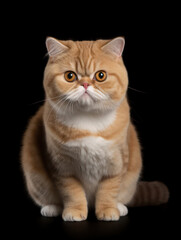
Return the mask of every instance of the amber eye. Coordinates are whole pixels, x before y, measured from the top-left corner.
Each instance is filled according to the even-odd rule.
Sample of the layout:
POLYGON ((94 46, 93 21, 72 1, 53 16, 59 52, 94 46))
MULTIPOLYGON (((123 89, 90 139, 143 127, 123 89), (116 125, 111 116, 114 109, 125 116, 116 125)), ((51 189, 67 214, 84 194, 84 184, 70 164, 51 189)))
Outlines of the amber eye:
POLYGON ((77 80, 77 75, 72 71, 69 71, 65 72, 64 76, 65 80, 69 82, 73 82, 73 81, 77 80))
POLYGON ((100 82, 105 81, 107 77, 107 75, 105 71, 101 70, 102 71, 99 71, 95 73, 95 78, 94 76, 95 80, 96 80, 100 82))

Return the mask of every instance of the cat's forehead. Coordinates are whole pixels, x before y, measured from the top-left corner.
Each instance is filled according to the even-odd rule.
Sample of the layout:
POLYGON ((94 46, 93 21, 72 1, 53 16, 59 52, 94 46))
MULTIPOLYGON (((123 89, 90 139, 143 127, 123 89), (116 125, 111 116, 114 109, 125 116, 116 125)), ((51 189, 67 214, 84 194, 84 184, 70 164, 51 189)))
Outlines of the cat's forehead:
POLYGON ((96 71, 96 69, 100 66, 103 61, 102 57, 101 56, 101 51, 100 51, 98 46, 97 41, 78 41, 73 43, 76 45, 72 48, 72 56, 70 53, 70 62, 71 66, 75 68, 76 72, 77 72, 82 75, 89 75, 96 71))
MULTIPOLYGON (((124 46, 124 39, 121 37, 114 38, 113 40, 107 40, 85 41, 59 40, 55 39, 49 36, 46 41, 46 45, 50 59, 49 63, 53 64, 58 62, 58 66, 64 70, 70 66, 74 66, 74 69, 80 74, 85 75, 89 75, 97 69, 95 68, 102 64, 108 66, 118 62, 122 63, 121 57, 124 46)), ((67 69, 70 70, 72 69, 67 69)))

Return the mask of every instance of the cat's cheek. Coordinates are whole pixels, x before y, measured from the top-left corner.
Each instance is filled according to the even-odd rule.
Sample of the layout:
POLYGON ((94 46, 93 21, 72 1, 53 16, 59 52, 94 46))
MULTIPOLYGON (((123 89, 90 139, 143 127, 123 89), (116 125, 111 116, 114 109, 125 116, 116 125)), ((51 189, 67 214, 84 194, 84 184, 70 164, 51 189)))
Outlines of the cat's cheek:
POLYGON ((63 94, 67 93, 71 89, 75 86, 75 83, 73 82, 66 82, 66 81, 63 76, 62 74, 58 75, 54 78, 54 83, 57 90, 63 94))

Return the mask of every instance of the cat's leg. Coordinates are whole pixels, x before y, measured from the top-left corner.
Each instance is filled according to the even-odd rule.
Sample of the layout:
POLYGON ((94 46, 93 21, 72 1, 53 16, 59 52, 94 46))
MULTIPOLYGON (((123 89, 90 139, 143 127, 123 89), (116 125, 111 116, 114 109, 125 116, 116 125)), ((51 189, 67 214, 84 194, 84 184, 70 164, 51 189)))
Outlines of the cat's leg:
POLYGON ((63 203, 64 207, 62 215, 63 220, 66 221, 82 221, 87 219, 88 210, 86 196, 83 188, 80 182, 74 178, 72 177, 68 177, 70 178, 62 178, 60 182, 61 195, 63 199, 63 203))
POLYGON ((46 168, 45 163, 45 146, 43 141, 44 137, 42 118, 42 113, 41 108, 37 113, 31 120, 25 133, 23 141, 23 145, 21 154, 21 158, 22 166, 25 178, 28 191, 30 195, 37 205, 41 206, 41 214, 45 216, 56 216, 60 214, 60 200, 58 192, 46 168))
POLYGON ((50 217, 54 217, 60 215, 60 214, 62 210, 61 205, 61 201, 58 194, 58 191, 56 190, 54 185, 46 172, 44 174, 38 170, 33 170, 29 171, 26 171, 27 187, 29 193, 31 197, 35 202, 35 203, 41 207, 41 213, 43 216, 50 217))
POLYGON ((96 201, 95 205, 96 211, 96 215, 99 220, 110 221, 114 221, 119 220, 120 216, 120 212, 117 205, 117 197, 119 193, 120 183, 120 176, 116 176, 114 177, 105 179, 100 182, 97 192, 96 197, 96 201))
POLYGON ((120 187, 118 198, 118 208, 120 212, 120 216, 125 216, 128 212, 128 210, 126 206, 132 199, 136 191, 138 179, 139 177, 139 173, 137 172, 132 172, 128 171, 123 178, 121 182, 120 187))
POLYGON ((139 176, 138 171, 134 172, 136 173, 128 172, 123 176, 125 177, 115 176, 117 177, 108 178, 102 181, 99 186, 98 189, 96 196, 96 215, 99 220, 110 221, 112 221, 119 220, 120 216, 124 216, 127 215, 128 211, 126 205, 132 198, 135 192, 138 178, 139 176))
POLYGON ((103 220, 107 221, 114 220, 118 220, 120 216, 125 216, 128 212, 127 208, 125 205, 129 203, 133 197, 135 192, 141 169, 142 165, 142 162, 140 148, 136 133, 132 126, 129 133, 128 145, 128 149, 125 145, 125 149, 122 149, 122 156, 124 163, 124 167, 123 174, 108 178, 104 179, 99 185, 98 190, 96 196, 96 215, 99 220, 103 220))

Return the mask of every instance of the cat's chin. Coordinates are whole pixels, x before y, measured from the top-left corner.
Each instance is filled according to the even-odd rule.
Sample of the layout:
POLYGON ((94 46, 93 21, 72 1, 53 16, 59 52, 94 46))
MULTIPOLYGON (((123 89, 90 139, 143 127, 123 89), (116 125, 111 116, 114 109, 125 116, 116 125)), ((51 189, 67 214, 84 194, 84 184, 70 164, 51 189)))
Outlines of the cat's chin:
POLYGON ((94 102, 92 98, 89 94, 85 92, 78 100, 79 105, 81 106, 88 107, 92 105, 93 105, 94 102))

